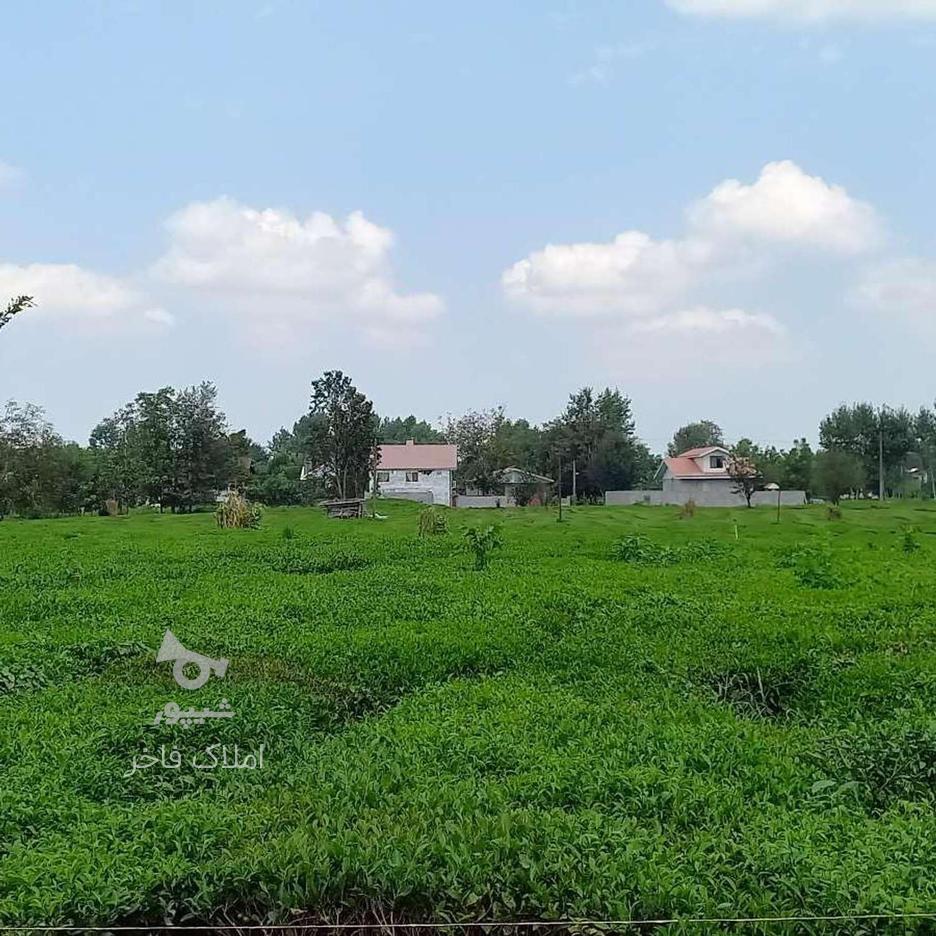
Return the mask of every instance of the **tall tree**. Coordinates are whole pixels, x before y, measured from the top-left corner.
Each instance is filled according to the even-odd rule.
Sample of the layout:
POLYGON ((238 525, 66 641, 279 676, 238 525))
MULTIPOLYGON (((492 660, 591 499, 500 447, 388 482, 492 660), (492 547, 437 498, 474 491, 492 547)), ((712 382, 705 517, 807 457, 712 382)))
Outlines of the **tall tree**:
POLYGON ((326 371, 322 377, 312 382, 310 416, 321 418, 312 422, 310 442, 312 458, 322 468, 329 491, 339 498, 363 496, 372 470, 376 463, 378 447, 378 421, 372 404, 341 371, 326 371))
POLYGON ((835 449, 850 453, 859 459, 862 465, 865 483, 869 489, 876 490, 879 484, 880 472, 879 468, 880 448, 883 449, 885 480, 892 469, 900 464, 909 451, 913 450, 916 443, 913 417, 905 408, 876 407, 868 403, 859 403, 852 405, 841 405, 820 423, 820 443, 825 450, 835 449))
POLYGON ((681 427, 677 430, 668 446, 667 454, 671 457, 677 456, 684 452, 694 449, 717 445, 724 445, 724 440, 721 428, 714 422, 707 420, 701 420, 681 427))
POLYGON ((503 447, 501 433, 505 424, 505 418, 501 407, 486 411, 470 411, 457 418, 449 416, 444 424, 443 435, 446 442, 457 446, 459 463, 456 475, 456 485, 461 494, 468 489, 477 490, 484 494, 494 493, 497 487, 495 477, 498 470, 508 465, 503 447))

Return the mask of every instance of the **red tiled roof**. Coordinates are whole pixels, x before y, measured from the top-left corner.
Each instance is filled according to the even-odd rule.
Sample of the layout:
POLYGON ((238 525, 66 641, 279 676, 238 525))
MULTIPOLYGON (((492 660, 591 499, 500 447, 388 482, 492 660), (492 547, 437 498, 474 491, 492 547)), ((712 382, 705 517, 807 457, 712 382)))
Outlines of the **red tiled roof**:
POLYGON ((380 446, 378 470, 414 470, 418 469, 429 470, 454 470, 457 466, 457 446, 449 444, 417 444, 409 440, 404 444, 385 444, 380 446))

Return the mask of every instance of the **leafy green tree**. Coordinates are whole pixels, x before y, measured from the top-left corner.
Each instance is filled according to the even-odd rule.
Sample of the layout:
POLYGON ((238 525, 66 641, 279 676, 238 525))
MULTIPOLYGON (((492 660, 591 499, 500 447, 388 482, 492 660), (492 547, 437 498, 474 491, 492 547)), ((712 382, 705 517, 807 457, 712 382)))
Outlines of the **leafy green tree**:
POLYGON ((216 493, 229 485, 231 465, 226 419, 217 405, 217 390, 211 382, 203 382, 198 385, 183 389, 176 394, 173 406, 173 450, 172 482, 169 496, 173 510, 190 511, 197 505, 214 501, 216 493))
POLYGON ((675 457, 686 451, 694 449, 717 445, 724 445, 724 440, 721 428, 714 422, 707 420, 702 420, 682 426, 675 433, 673 439, 668 446, 667 454, 671 457, 675 457))
POLYGON ((413 415, 404 418, 398 417, 381 419, 378 431, 380 441, 387 443, 404 443, 410 439, 418 443, 442 442, 442 434, 424 420, 419 420, 413 415))
POLYGON ((859 459, 862 465, 865 482, 870 490, 877 490, 879 481, 879 444, 883 444, 883 456, 886 482, 888 471, 901 464, 904 457, 917 445, 914 419, 905 408, 875 407, 868 403, 859 403, 851 405, 841 405, 824 419, 820 425, 820 443, 825 450, 837 449, 850 453, 859 459))
POLYGON ((562 493, 571 490, 572 460, 578 475, 576 488, 579 495, 586 499, 598 499, 609 489, 634 487, 652 473, 650 453, 636 437, 631 401, 616 389, 607 388, 596 395, 592 388, 586 387, 571 395, 565 411, 545 427, 544 440, 550 463, 544 467, 553 471, 561 455, 563 463, 562 493))
POLYGON ((444 424, 443 435, 446 442, 457 446, 459 463, 456 475, 456 488, 462 494, 468 489, 477 490, 484 494, 493 494, 497 487, 496 472, 506 466, 506 453, 501 446, 501 432, 505 419, 502 408, 496 408, 486 411, 470 411, 457 418, 449 416, 444 424))
POLYGON ((322 377, 312 382, 310 414, 321 418, 309 423, 309 444, 313 463, 321 468, 328 492, 340 498, 363 496, 377 459, 378 445, 378 421, 372 404, 341 371, 326 371, 322 377))
POLYGON ((818 453, 814 459, 812 487, 821 495, 836 505, 845 494, 852 494, 861 490, 865 480, 864 470, 860 459, 850 452, 840 449, 829 449, 818 453))
POLYGON ((813 465, 815 456, 807 440, 803 438, 795 441, 794 446, 783 458, 781 476, 778 482, 784 490, 803 490, 808 496, 812 487, 813 465))

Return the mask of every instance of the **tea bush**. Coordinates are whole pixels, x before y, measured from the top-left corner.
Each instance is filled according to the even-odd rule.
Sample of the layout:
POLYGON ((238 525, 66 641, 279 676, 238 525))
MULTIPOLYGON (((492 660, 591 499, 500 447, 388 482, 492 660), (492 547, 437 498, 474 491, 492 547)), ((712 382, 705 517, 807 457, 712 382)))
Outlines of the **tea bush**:
MULTIPOLYGON (((217 527, 209 513, 2 522, 0 536, 0 924, 87 927, 316 922, 610 919, 811 914, 834 917, 804 933, 926 932, 925 924, 858 923, 839 915, 936 908, 936 601, 936 567, 920 558, 936 528, 936 508, 843 503, 843 522, 829 525, 824 507, 745 512, 698 509, 688 524, 671 509, 578 507, 557 525, 554 511, 500 510, 500 544, 483 575, 472 572, 475 549, 462 535, 418 536, 419 506, 386 499, 382 521, 339 525, 312 508, 269 509, 260 528, 242 536, 217 527), (188 751, 216 743, 266 749, 265 766, 258 770, 129 769, 133 757, 163 744, 188 751), (185 693, 155 656, 167 628, 192 651, 230 661, 227 674, 185 693), (224 698, 236 716, 186 728, 151 724, 168 701, 215 710, 224 698), (900 548, 909 522, 923 551, 900 548)), ((471 519, 479 541, 490 541, 483 514, 446 512, 450 525, 471 519)))

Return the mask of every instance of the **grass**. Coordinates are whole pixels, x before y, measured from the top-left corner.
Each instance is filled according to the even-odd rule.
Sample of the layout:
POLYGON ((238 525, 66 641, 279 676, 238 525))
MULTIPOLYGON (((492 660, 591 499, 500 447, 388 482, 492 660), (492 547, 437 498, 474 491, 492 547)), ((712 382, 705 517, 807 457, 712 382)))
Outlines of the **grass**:
POLYGON ((545 509, 496 511, 504 546, 477 572, 463 534, 478 514, 452 512, 445 534, 420 538, 416 505, 388 503, 386 520, 329 521, 313 510, 269 510, 260 530, 224 530, 208 515, 0 522, 0 923, 95 924, 297 919, 297 910, 316 919, 542 919, 936 911, 936 510, 918 504, 848 506, 831 522, 824 508, 787 510, 778 526, 772 510, 699 511, 687 520, 668 508, 577 508, 562 525, 545 509), (214 742, 266 749, 265 768, 254 771, 154 770, 125 776, 134 754, 161 743, 199 749, 214 742), (228 675, 192 695, 179 690, 154 654, 167 627, 192 650, 231 660, 228 675), (189 729, 144 726, 168 700, 216 708, 224 696, 237 717, 189 729))

